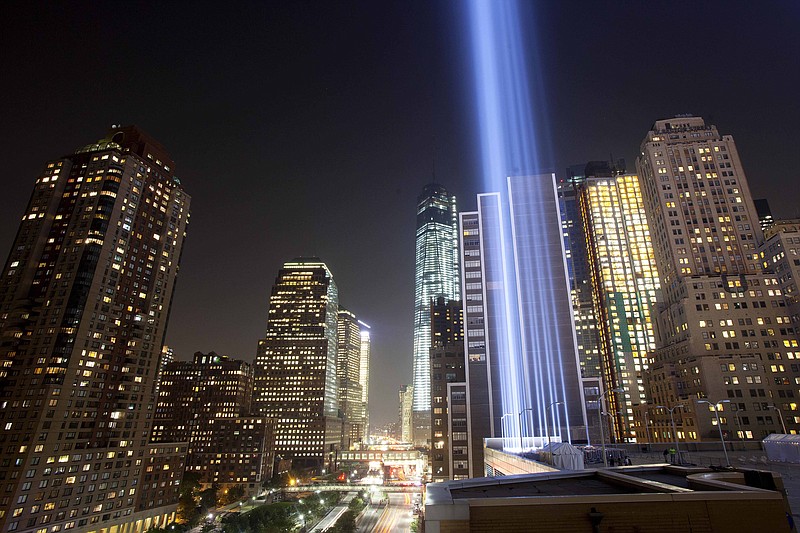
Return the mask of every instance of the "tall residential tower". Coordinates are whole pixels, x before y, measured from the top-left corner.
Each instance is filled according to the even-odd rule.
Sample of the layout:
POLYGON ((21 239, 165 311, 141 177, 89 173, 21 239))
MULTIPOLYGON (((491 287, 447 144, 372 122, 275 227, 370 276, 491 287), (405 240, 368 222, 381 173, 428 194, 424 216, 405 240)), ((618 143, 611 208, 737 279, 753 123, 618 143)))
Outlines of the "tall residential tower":
POLYGON ((163 525, 175 510, 186 444, 152 444, 150 440, 157 376, 189 215, 190 200, 174 173, 174 163, 162 145, 135 127, 113 127, 104 139, 48 163, 38 177, 0 280, 0 442, 4 456, 0 469, 4 490, 0 500, 0 531, 94 531, 163 525))
POLYGON ((458 238, 456 200, 440 185, 433 183, 424 187, 417 204, 416 257, 413 362, 413 407, 414 443, 424 445, 430 437, 430 420, 431 400, 430 396, 431 302, 438 297, 454 300, 460 300, 458 238))

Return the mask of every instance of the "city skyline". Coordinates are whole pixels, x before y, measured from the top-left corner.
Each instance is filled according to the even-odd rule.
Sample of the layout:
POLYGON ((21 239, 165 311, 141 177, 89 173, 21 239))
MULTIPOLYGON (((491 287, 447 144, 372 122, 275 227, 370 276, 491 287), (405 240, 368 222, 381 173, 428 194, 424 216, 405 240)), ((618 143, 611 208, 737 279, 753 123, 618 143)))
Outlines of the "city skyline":
MULTIPOLYGON (((318 255, 327 262, 354 312, 372 326, 373 374, 371 412, 376 426, 395 418, 397 387, 410 381, 413 292, 413 204, 420 188, 434 176, 461 200, 460 209, 472 210, 480 173, 469 115, 470 95, 463 89, 465 74, 458 3, 420 2, 364 6, 352 10, 313 4, 243 8, 239 14, 186 13, 179 5, 132 10, 120 19, 110 6, 47 7, 16 4, 5 8, 14 25, 1 36, 5 65, 15 81, 2 89, 7 104, 0 142, 5 163, 0 249, 9 250, 31 186, 46 159, 71 152, 114 122, 137 124, 169 147, 193 199, 193 216, 166 341, 183 361, 196 351, 210 351, 252 361, 267 318, 265 310, 273 275, 287 256, 318 255)), ((578 10, 545 5, 527 22, 540 29, 552 148, 542 164, 563 178, 562 168, 580 161, 624 156, 632 164, 642 135, 654 121, 691 111, 736 137, 754 197, 767 197, 777 218, 796 216, 797 191, 784 189, 797 175, 791 165, 800 111, 788 104, 799 74, 790 68, 799 39, 792 26, 798 15, 798 6, 777 2, 772 9, 712 3, 692 6, 693 17, 683 17, 667 6, 628 6, 623 10, 585 4, 578 10), (696 54, 697 39, 711 39, 707 20, 714 20, 713 40, 727 45, 696 54), (644 43, 669 27, 670 52, 644 43)))

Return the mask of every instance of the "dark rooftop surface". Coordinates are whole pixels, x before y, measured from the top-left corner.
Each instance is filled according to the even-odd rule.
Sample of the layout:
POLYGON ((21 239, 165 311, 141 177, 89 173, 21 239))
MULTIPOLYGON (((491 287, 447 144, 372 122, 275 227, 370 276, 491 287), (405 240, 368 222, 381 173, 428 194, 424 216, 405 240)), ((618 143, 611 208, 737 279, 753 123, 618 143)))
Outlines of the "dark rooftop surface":
MULTIPOLYGON (((686 476, 679 474, 670 472, 666 470, 650 470, 646 471, 628 471, 622 472, 626 475, 637 478, 666 484, 687 489, 691 488, 686 476)), ((711 490, 707 488, 703 490, 711 490)))
POLYGON ((643 491, 614 484, 593 476, 555 479, 543 479, 539 481, 532 481, 515 483, 487 484, 482 486, 451 489, 452 499, 471 498, 524 497, 541 497, 610 494, 631 494, 644 492, 643 491))

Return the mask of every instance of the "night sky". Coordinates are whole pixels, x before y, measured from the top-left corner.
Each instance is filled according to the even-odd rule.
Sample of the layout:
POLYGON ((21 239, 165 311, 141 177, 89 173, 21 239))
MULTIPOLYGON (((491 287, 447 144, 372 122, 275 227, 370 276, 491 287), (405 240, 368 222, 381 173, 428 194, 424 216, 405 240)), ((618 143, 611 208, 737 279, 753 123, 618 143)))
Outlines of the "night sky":
MULTIPOLYGON (((0 151, 4 189, 0 201, 0 253, 6 258, 34 181, 46 162, 102 137, 110 124, 136 124, 166 145, 192 202, 192 214, 167 340, 183 360, 196 351, 211 351, 251 360, 265 331, 269 292, 280 264, 299 255, 318 255, 332 270, 344 305, 373 327, 371 406, 373 424, 396 420, 398 387, 411 378, 415 211, 416 197, 435 172, 436 179, 457 195, 461 209, 475 209, 475 193, 482 192, 464 8, 462 1, 322 2, 138 2, 54 3, 5 2, 0 5, 0 151)), ((681 113, 699 114, 736 138, 754 197, 767 197, 777 217, 800 217, 800 173, 795 162, 800 144, 800 3, 786 2, 532 2, 528 26, 533 50, 538 53, 547 121, 537 127, 549 136, 551 148, 540 168, 563 176, 566 166, 595 159, 626 158, 631 171, 639 143, 655 120, 681 113)))

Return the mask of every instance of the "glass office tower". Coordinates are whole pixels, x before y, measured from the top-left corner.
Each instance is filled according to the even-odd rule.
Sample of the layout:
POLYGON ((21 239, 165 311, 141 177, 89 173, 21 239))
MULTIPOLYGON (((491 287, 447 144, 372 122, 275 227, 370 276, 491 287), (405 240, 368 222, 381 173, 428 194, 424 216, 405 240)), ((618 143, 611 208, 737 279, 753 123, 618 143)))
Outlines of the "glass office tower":
POLYGON ((431 404, 430 391, 431 301, 438 297, 444 297, 450 300, 460 300, 458 241, 456 199, 440 185, 434 183, 425 186, 418 199, 417 212, 415 292, 413 370, 414 397, 413 402, 415 442, 424 445, 430 436, 430 414, 431 404))

